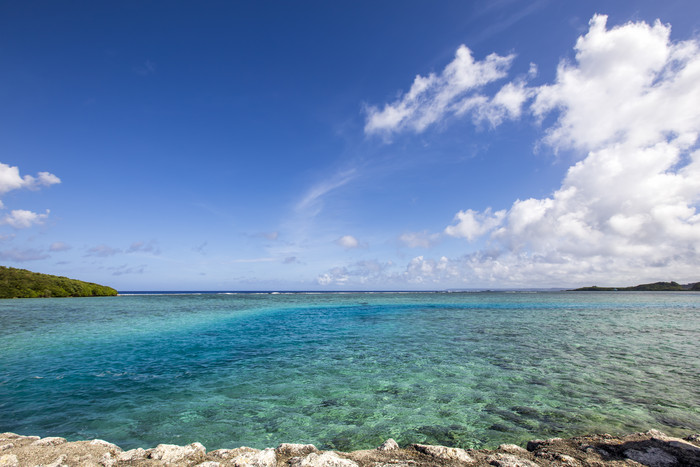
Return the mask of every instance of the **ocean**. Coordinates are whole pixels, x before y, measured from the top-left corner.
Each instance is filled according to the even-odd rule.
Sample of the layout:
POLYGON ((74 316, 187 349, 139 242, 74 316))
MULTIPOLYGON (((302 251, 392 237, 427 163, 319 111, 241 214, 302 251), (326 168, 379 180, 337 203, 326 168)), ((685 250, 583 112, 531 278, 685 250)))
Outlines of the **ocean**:
POLYGON ((274 447, 283 442, 312 443, 322 449, 349 450, 374 448, 391 436, 400 444, 415 442, 466 448, 492 448, 501 443, 521 443, 534 438, 563 437, 602 432, 625 433, 655 428, 677 436, 700 431, 700 292, 553 292, 531 293, 485 292, 481 293, 157 294, 96 298, 0 300, 0 430, 28 435, 59 436, 72 440, 102 438, 126 449, 200 441, 208 450, 244 446, 259 448, 274 447))

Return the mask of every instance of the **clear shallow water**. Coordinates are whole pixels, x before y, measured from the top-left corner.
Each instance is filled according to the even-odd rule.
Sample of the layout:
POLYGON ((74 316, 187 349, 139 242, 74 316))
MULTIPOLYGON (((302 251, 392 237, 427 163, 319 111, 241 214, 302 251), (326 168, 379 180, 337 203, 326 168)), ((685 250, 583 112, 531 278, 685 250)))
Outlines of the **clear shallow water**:
POLYGON ((69 299, 0 300, 0 431, 75 439, 102 438, 128 448, 200 441, 209 449, 242 446, 273 447, 282 442, 309 442, 324 448, 344 450, 375 447, 391 436, 400 443, 419 442, 465 447, 493 447, 502 442, 519 443, 537 437, 566 436, 595 432, 628 432, 657 428, 677 435, 700 431, 700 293, 555 293, 204 295, 164 295, 69 299))

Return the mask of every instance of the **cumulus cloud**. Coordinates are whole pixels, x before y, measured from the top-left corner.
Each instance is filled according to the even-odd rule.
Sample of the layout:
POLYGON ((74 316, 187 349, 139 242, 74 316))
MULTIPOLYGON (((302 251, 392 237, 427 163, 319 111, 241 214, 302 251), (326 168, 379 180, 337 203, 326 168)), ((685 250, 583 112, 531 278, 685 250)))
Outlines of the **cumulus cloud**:
MULTIPOLYGON (((38 190, 42 187, 60 183, 60 179, 56 176, 48 172, 39 172, 36 177, 29 175, 21 176, 18 167, 0 163, 0 195, 4 194, 10 191, 20 189, 38 190)), ((46 210, 46 214, 41 214, 26 210, 18 209, 12 211, 0 220, 0 224, 10 225, 12 227, 18 229, 28 228, 34 225, 42 224, 48 218, 49 210, 46 210)), ((4 209, 5 207, 2 201, 0 201, 0 209, 4 209)))
POLYGON ((20 176, 18 167, 0 163, 0 195, 13 190, 24 188, 32 190, 36 190, 44 186, 60 183, 60 179, 56 176, 48 172, 39 172, 36 177, 28 175, 20 176))
POLYGON ((5 224, 17 229, 21 229, 28 228, 34 225, 38 225, 43 224, 48 217, 50 211, 47 209, 45 214, 39 214, 31 211, 18 209, 20 210, 13 210, 8 214, 3 217, 0 223, 5 224))
POLYGON ((575 62, 559 64, 555 82, 533 90, 532 112, 537 119, 556 111, 556 123, 545 131, 544 142, 556 149, 567 148, 584 151, 586 156, 570 168, 560 188, 547 198, 518 200, 507 210, 477 212, 469 209, 456 214, 457 223, 446 228, 445 233, 470 240, 486 235, 500 253, 497 258, 473 256, 460 262, 472 271, 487 270, 506 281, 525 272, 547 275, 567 273, 580 278, 616 274, 638 276, 641 270, 656 268, 656 277, 690 273, 700 259, 700 216, 696 209, 700 196, 700 151, 696 148, 700 129, 700 47, 696 41, 670 42, 670 27, 662 24, 631 23, 608 29, 605 16, 596 15, 591 21, 589 32, 577 40, 575 62))
POLYGON ((353 236, 349 235, 346 235, 339 238, 335 241, 336 244, 346 249, 350 249, 357 248, 362 246, 358 240, 353 236))
POLYGON ((469 209, 465 211, 460 211, 456 214, 454 220, 458 223, 449 226, 445 228, 445 234, 455 237, 462 237, 468 240, 472 240, 482 235, 501 223, 506 214, 505 210, 498 211, 492 214, 490 207, 482 213, 469 209))
MULTIPOLYGON (((515 200, 507 209, 460 210, 443 234, 486 246, 459 257, 435 259, 417 255, 401 270, 382 271, 382 283, 411 284, 416 287, 489 285, 494 286, 543 286, 603 283, 624 285, 649 280, 697 280, 697 266, 700 262, 700 148, 700 45, 696 40, 671 41, 669 24, 633 22, 609 28, 606 17, 598 14, 591 19, 589 30, 576 41, 574 60, 564 60, 558 66, 555 81, 539 87, 529 87, 523 76, 506 83, 493 95, 480 94, 479 85, 504 77, 514 56, 495 57, 475 63, 466 47, 460 47, 456 59, 439 76, 417 77, 409 92, 383 108, 369 107, 365 130, 369 133, 418 132, 451 116, 470 115, 474 122, 486 121, 495 126, 506 119, 533 118, 540 123, 554 121, 543 129, 542 143, 556 151, 567 149, 578 155, 578 160, 568 170, 559 188, 547 197, 515 200), (470 64, 477 79, 462 87, 452 84, 456 63, 470 64)), ((333 283, 353 281, 352 269, 341 268, 321 276, 333 283)), ((405 234, 400 239, 409 246, 428 246, 425 235, 405 234)), ((531 64, 529 78, 537 75, 537 67, 531 64)))
POLYGON ((698 44, 694 41, 672 43, 669 38, 670 26, 657 22, 653 25, 640 22, 607 29, 607 16, 597 15, 590 21, 590 31, 577 40, 575 63, 562 62, 558 67, 556 83, 539 88, 532 109, 538 117, 555 110, 561 111, 557 124, 548 129, 545 141, 555 147, 572 147, 590 151, 622 141, 641 147, 649 146, 667 139, 669 135, 696 134, 700 123, 697 105, 700 95, 698 83, 698 44))
POLYGON ((474 112, 475 120, 488 120, 493 124, 497 124, 507 116, 516 117, 520 115, 520 108, 527 98, 528 92, 523 83, 510 83, 503 87, 494 98, 489 98, 477 92, 486 85, 505 77, 515 56, 511 55, 503 56, 493 53, 481 61, 475 60, 470 49, 463 45, 458 48, 454 58, 439 75, 432 73, 427 76, 417 75, 409 91, 393 102, 386 104, 381 110, 375 106, 367 106, 366 113, 365 133, 389 135, 406 130, 420 133, 430 126, 452 115, 462 115, 469 112, 474 112))

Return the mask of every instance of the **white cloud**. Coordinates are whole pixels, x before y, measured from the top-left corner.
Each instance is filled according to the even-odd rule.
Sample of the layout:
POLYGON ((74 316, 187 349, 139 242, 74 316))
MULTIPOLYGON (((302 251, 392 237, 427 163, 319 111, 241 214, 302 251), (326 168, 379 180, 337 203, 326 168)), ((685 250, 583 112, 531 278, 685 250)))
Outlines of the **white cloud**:
POLYGON ((346 235, 339 238, 335 241, 336 244, 346 249, 350 249, 357 248, 361 246, 360 242, 353 236, 350 235, 346 235))
POLYGON ((654 277, 669 279, 692 273, 700 258, 700 216, 696 209, 700 196, 700 151, 696 150, 700 124, 700 49, 695 41, 672 43, 669 39, 670 28, 661 24, 630 23, 607 30, 605 16, 596 16, 591 20, 589 32, 576 42, 576 62, 560 64, 555 83, 534 90, 533 114, 540 118, 549 112, 558 112, 556 123, 546 131, 544 141, 556 148, 570 148, 587 151, 586 157, 570 168, 560 188, 547 198, 518 200, 507 211, 461 211, 455 216, 458 223, 444 229, 447 234, 472 240, 487 234, 498 255, 471 255, 456 262, 464 275, 482 281, 494 278, 507 282, 545 277, 552 283, 560 283, 564 274, 571 275, 566 280, 591 278, 636 277, 653 272, 654 277))
MULTIPOLYGON (((432 73, 425 77, 419 75, 415 78, 410 90, 394 102, 386 105, 381 109, 368 105, 365 129, 366 134, 383 134, 388 136, 393 133, 408 130, 420 133, 429 126, 453 114, 461 115, 469 110, 482 108, 491 105, 490 101, 484 97, 476 94, 477 90, 492 82, 505 77, 515 55, 502 56, 491 54, 481 61, 475 61, 469 48, 462 44, 458 49, 454 58, 439 75, 432 73)), ((509 105, 507 112, 518 114, 519 110, 515 110, 517 92, 514 85, 504 91, 500 99, 509 105)), ((504 106, 499 101, 496 106, 504 106)))
POLYGON ((312 211, 311 214, 316 216, 321 210, 322 206, 321 202, 323 197, 330 192, 350 182, 357 174, 355 169, 349 169, 337 173, 333 176, 311 187, 302 199, 296 204, 296 211, 312 211))
POLYGON ((465 238, 470 241, 478 237, 491 230, 502 222, 505 216, 505 210, 498 211, 492 214, 490 208, 482 213, 469 209, 465 211, 461 211, 456 214, 454 219, 458 223, 455 225, 451 225, 445 228, 445 233, 450 236, 465 238))
MULTIPOLYGON (((494 287, 563 286, 599 284, 625 285, 658 280, 696 281, 700 262, 700 153, 700 45, 694 40, 671 42, 669 26, 661 24, 629 23, 608 29, 605 15, 591 18, 589 31, 575 42, 575 60, 560 62, 554 82, 540 87, 529 87, 520 78, 505 84, 494 96, 453 90, 445 71, 439 76, 417 77, 409 93, 380 110, 370 107, 365 129, 367 133, 417 132, 451 115, 470 114, 475 122, 486 121, 495 126, 505 119, 531 116, 542 123, 551 114, 555 122, 544 129, 543 143, 555 149, 572 149, 581 159, 569 169, 559 188, 547 197, 515 200, 508 209, 477 211, 469 208, 458 212, 444 234, 472 241, 482 238, 486 247, 459 257, 435 259, 421 256, 412 259, 404 270, 383 270, 377 284, 410 284, 416 288, 489 286, 494 287)), ((329 272, 326 279, 351 286, 355 278, 346 267, 329 272)), ((491 77, 503 77, 511 62, 512 56, 502 58, 491 77)), ((401 238, 406 244, 424 245, 419 236, 401 238)), ((531 64, 530 78, 537 74, 537 67, 531 64)))
POLYGON ((591 19, 589 32, 576 41, 576 63, 562 62, 558 67, 556 83, 538 89, 533 108, 535 115, 541 116, 553 110, 561 110, 558 123, 548 130, 545 141, 556 148, 571 147, 589 151, 622 141, 642 147, 667 139, 668 134, 678 135, 698 132, 700 117, 697 105, 700 98, 698 52, 698 44, 693 41, 673 43, 669 41, 670 27, 657 22, 652 26, 640 21, 606 30, 607 16, 596 15, 591 19))
POLYGON ((0 223, 5 224, 17 229, 29 228, 33 225, 41 225, 48 218, 49 210, 46 210, 46 214, 39 214, 31 211, 19 209, 21 210, 12 210, 9 214, 5 215, 0 223))
POLYGON ((56 176, 47 172, 39 172, 36 177, 28 175, 20 176, 18 167, 0 163, 0 195, 12 190, 24 188, 33 190, 38 189, 43 186, 51 186, 49 185, 60 183, 60 179, 56 176))
POLYGON ((380 284, 387 284, 386 275, 386 271, 394 265, 391 261, 383 263, 373 260, 367 261, 360 261, 346 267, 336 267, 318 276, 317 283, 323 286, 345 286, 349 284, 357 285, 380 284))
MULTIPOLYGON (((20 176, 18 167, 0 163, 0 195, 4 194, 10 191, 24 188, 32 190, 37 190, 42 187, 60 183, 60 179, 56 176, 48 172, 39 172, 36 177, 28 175, 20 176)), ((49 210, 47 209, 45 214, 40 214, 28 210, 18 209, 12 211, 0 220, 0 224, 10 225, 12 227, 18 229, 28 228, 34 225, 43 224, 48 217, 49 210)), ((5 207, 2 201, 0 201, 0 209, 4 209, 5 207)))
POLYGON ((426 231, 420 232, 409 232, 402 234, 398 239, 407 246, 411 248, 429 248, 435 244, 440 238, 440 234, 431 234, 426 231))

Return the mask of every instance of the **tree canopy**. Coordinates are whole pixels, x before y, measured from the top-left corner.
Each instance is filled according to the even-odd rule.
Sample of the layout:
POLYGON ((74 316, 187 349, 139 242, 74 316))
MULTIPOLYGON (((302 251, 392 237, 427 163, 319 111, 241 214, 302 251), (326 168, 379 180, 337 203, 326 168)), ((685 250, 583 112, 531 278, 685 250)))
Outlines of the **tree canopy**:
POLYGON ((64 277, 38 273, 10 267, 0 266, 0 298, 33 298, 66 297, 113 296, 117 295, 117 290, 103 285, 81 281, 64 277))

